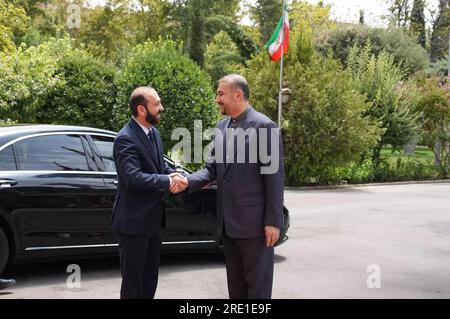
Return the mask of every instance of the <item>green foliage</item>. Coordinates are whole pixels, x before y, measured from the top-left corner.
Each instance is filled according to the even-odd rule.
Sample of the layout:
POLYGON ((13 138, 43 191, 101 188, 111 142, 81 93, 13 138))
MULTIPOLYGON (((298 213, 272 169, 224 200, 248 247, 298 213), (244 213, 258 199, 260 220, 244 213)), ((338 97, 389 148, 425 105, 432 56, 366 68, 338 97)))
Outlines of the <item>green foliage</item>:
POLYGON ((9 118, 21 123, 34 122, 36 118, 36 111, 45 104, 46 98, 59 82, 59 78, 55 75, 58 60, 64 56, 70 49, 70 41, 66 39, 60 39, 47 42, 37 47, 31 47, 27 49, 23 47, 18 48, 13 54, 0 54, 0 68, 2 71, 0 75, 0 118, 9 118))
POLYGON ((428 58, 425 49, 416 43, 416 38, 408 35, 400 29, 386 29, 370 28, 359 25, 360 26, 340 27, 334 30, 327 30, 321 33, 315 40, 315 45, 317 50, 325 56, 331 51, 334 57, 338 59, 346 66, 350 52, 355 45, 362 49, 369 40, 372 45, 371 52, 377 56, 384 51, 392 55, 396 66, 402 66, 409 75, 425 68, 428 64, 428 58))
POLYGON ((410 0, 386 0, 387 4, 389 4, 388 10, 390 14, 388 16, 389 21, 389 25, 397 28, 401 28, 406 29, 407 25, 410 20, 411 10, 410 4, 410 0))
POLYGON ((293 0, 289 12, 289 22, 292 33, 305 33, 309 36, 314 36, 324 30, 332 30, 336 28, 336 22, 331 20, 330 17, 331 5, 323 6, 323 3, 313 4, 300 0, 293 0))
POLYGON ((420 89, 420 96, 417 107, 421 114, 421 125, 422 139, 427 146, 433 151, 442 177, 448 177, 450 173, 450 87, 449 83, 443 83, 437 78, 426 78, 422 75, 418 75, 415 80, 420 89))
POLYGON ((380 158, 380 152, 382 147, 387 144, 391 144, 394 147, 400 147, 408 143, 414 135, 417 129, 416 121, 418 116, 415 112, 415 104, 417 101, 417 93, 411 83, 401 83, 404 77, 402 69, 396 66, 394 61, 394 57, 386 52, 382 52, 376 57, 372 52, 371 44, 369 42, 362 51, 355 45, 350 52, 348 60, 348 67, 351 71, 355 81, 354 88, 365 96, 370 105, 365 111, 365 115, 373 120, 381 123, 381 126, 385 131, 377 146, 373 150, 373 161, 376 166, 380 158))
POLYGON ((208 46, 205 56, 205 69, 212 79, 213 83, 217 83, 220 78, 227 74, 234 73, 240 73, 240 69, 242 69, 244 60, 240 55, 238 50, 235 44, 226 33, 223 31, 216 35, 208 46))
POLYGON ((109 5, 104 7, 97 7, 84 13, 83 17, 84 25, 76 39, 79 46, 84 44, 89 52, 96 57, 115 63, 119 63, 126 55, 136 41, 135 34, 131 32, 136 26, 127 9, 121 6, 113 10, 109 5), (130 30, 129 32, 123 32, 124 28, 130 30))
POLYGON ((229 37, 236 45, 242 57, 246 59, 250 58, 252 54, 256 54, 258 49, 251 38, 247 36, 243 29, 230 18, 226 16, 218 15, 207 18, 207 29, 210 30, 209 35, 214 35, 221 31, 225 31, 229 37))
POLYGON ((439 173, 435 168, 432 162, 413 158, 408 159, 400 158, 392 160, 382 158, 378 166, 374 166, 371 160, 367 159, 361 163, 353 163, 344 167, 337 168, 334 172, 332 181, 335 183, 341 183, 343 182, 351 184, 369 183, 373 183, 409 181, 432 180, 440 178, 439 173))
POLYGON ((112 109, 115 98, 115 90, 113 82, 115 73, 115 69, 105 64, 84 51, 75 48, 59 60, 55 74, 59 81, 47 97, 44 105, 37 111, 36 118, 38 123, 74 125, 85 126, 107 129, 112 129, 111 117, 112 109))
POLYGON ((425 73, 430 76, 435 76, 443 78, 447 77, 448 73, 448 63, 447 59, 441 59, 437 61, 433 63, 432 62, 426 70, 425 68, 425 73))
MULTIPOLYGON (((28 46, 38 46, 54 38, 63 38, 69 36, 69 31, 66 27, 66 20, 68 15, 67 11, 67 7, 69 3, 65 0, 17 0, 25 9, 30 21, 26 27, 26 30, 16 39, 17 43, 24 43, 28 46)), ((80 0, 76 0, 75 4, 80 4, 80 0)))
MULTIPOLYGON (((286 178, 288 184, 294 186, 306 183, 323 183, 331 180, 335 169, 346 165, 359 158, 359 154, 376 144, 381 132, 377 124, 362 114, 369 106, 364 102, 365 98, 354 90, 354 84, 351 74, 343 69, 334 59, 318 57, 311 48, 310 39, 306 37, 296 36, 286 57, 285 74, 284 80, 292 92, 291 100, 283 108, 283 119, 282 130, 285 153, 286 178)), ((279 64, 271 62, 265 53, 261 53, 250 61, 247 76, 252 89, 251 96, 252 103, 261 111, 277 121, 278 74, 279 64)))
MULTIPOLYGON (((69 1, 82 6, 82 29, 67 29, 67 0, 0 0, 0 125, 29 122, 40 122, 91 126, 119 130, 129 117, 128 98, 134 88, 141 85, 152 85, 158 90, 166 111, 159 126, 167 151, 178 141, 171 141, 171 131, 177 127, 186 127, 193 133, 193 120, 203 120, 203 129, 213 126, 219 117, 211 82, 229 73, 247 73, 252 89, 251 99, 257 108, 277 120, 279 63, 270 62, 265 50, 257 53, 273 32, 282 10, 281 0, 259 0, 250 8, 255 26, 241 25, 240 0, 107 0, 105 6, 87 7, 84 0, 69 1), (197 64, 181 53, 181 47, 197 64), (119 73, 109 64, 120 66, 119 73), (170 39, 175 42, 157 40, 161 38, 170 39)), ((439 0, 439 10, 431 38, 431 59, 436 62, 430 65, 425 50, 416 44, 417 36, 423 46, 423 0, 415 0, 412 12, 409 0, 390 1, 392 17, 399 29, 374 29, 360 26, 340 27, 330 19, 330 5, 314 5, 298 0, 290 2, 291 47, 286 58, 285 83, 292 91, 292 99, 284 107, 283 136, 285 144, 287 182, 292 185, 346 181, 351 182, 365 182, 444 177, 449 175, 449 135, 448 84, 437 85, 437 79, 417 78, 410 82, 406 77, 426 67, 426 75, 447 77, 447 64, 449 19, 448 0, 439 0), (417 124, 420 128, 421 138, 435 154, 440 170, 431 168, 433 164, 414 161, 408 158, 394 159, 381 153, 383 145, 392 144, 395 151, 417 133, 417 124), (347 69, 342 69, 329 53, 339 60, 347 69)))
POLYGON ((417 42, 425 49, 426 43, 426 36, 425 17, 424 12, 425 8, 425 4, 424 0, 414 0, 413 8, 411 14, 410 32, 418 38, 417 42))
POLYGON ((133 49, 122 70, 116 78, 117 92, 117 100, 114 112, 115 118, 114 126, 116 130, 120 129, 131 115, 128 105, 129 97, 134 88, 141 86, 153 86, 159 94, 165 109, 161 122, 158 126, 160 130, 163 142, 166 150, 171 149, 178 141, 171 141, 171 133, 173 129, 180 127, 187 128, 193 135, 194 120, 201 120, 204 129, 214 126, 218 119, 218 110, 214 103, 214 96, 209 79, 205 73, 191 60, 182 54, 180 49, 173 41, 160 41, 156 42, 148 42, 133 49))
POLYGON ((258 24, 261 31, 261 39, 262 43, 266 43, 270 38, 282 14, 282 0, 257 0, 255 6, 253 7, 251 12, 255 20, 258 24))
POLYGON ((184 50, 199 66, 204 66, 204 56, 208 40, 212 38, 215 34, 223 29, 237 24, 237 13, 239 6, 239 0, 187 0, 183 1, 174 1, 170 11, 169 23, 173 26, 171 29, 171 37, 178 42, 183 42, 184 46, 184 50), (221 30, 216 27, 211 28, 211 19, 217 16, 221 16, 216 19, 221 25, 221 30))
POLYGON ((439 0, 439 10, 438 15, 433 25, 433 29, 431 39, 431 46, 430 51, 431 61, 435 62, 440 59, 446 58, 448 53, 449 47, 450 13, 450 4, 449 0, 439 0))
POLYGON ((23 32, 29 20, 28 16, 27 18, 24 8, 9 1, 4 0, 0 0, 0 51, 11 52, 15 50, 14 40, 15 36, 23 32))
POLYGON ((9 119, 3 120, 4 119, 0 119, 0 127, 2 126, 6 126, 16 124, 16 122, 9 119))
POLYGON ((205 24, 206 14, 204 4, 205 0, 191 0, 191 6, 189 12, 190 22, 189 27, 191 31, 190 36, 187 42, 189 55, 193 61, 195 61, 199 66, 204 67, 204 53, 206 49, 205 32, 205 24))
POLYGON ((12 55, 0 54, 0 64, 2 71, 0 75, 0 118, 7 118, 23 123, 30 123, 71 124, 107 128, 111 128, 110 122, 115 90, 113 84, 115 70, 83 51, 72 47, 71 42, 67 39, 61 39, 47 42, 37 47, 20 48, 12 55))

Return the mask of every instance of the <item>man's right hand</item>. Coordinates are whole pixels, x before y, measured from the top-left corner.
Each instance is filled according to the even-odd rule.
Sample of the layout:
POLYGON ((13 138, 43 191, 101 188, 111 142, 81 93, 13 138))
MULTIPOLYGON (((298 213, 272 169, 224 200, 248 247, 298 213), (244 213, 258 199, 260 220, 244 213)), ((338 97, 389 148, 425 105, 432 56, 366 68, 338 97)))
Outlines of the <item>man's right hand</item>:
POLYGON ((184 191, 188 186, 189 184, 187 178, 180 174, 181 173, 176 172, 169 175, 171 178, 171 182, 169 190, 174 194, 184 191))

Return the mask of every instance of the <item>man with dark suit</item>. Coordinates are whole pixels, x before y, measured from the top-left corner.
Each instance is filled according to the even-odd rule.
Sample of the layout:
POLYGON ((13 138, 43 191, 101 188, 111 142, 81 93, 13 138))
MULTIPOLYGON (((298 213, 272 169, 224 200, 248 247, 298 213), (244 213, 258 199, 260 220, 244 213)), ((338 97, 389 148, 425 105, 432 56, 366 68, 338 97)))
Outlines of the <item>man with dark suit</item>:
POLYGON ((283 221, 283 192, 284 176, 282 144, 276 124, 267 117, 253 109, 249 103, 249 88, 245 77, 236 74, 226 76, 219 81, 216 100, 223 115, 230 116, 216 124, 222 138, 217 136, 211 156, 215 158, 201 170, 187 177, 190 192, 195 191, 216 179, 218 188, 218 207, 221 218, 223 232, 222 239, 224 247, 229 295, 231 299, 240 298, 271 298, 274 262, 274 245, 278 239, 283 221), (257 134, 257 138, 252 140, 250 133, 241 144, 230 144, 234 130, 245 131, 254 130, 257 134), (261 148, 265 148, 266 154, 270 155, 270 163, 261 157, 261 148), (264 173, 264 168, 277 162, 279 166, 264 173), (259 150, 256 154, 250 154, 257 147, 252 143, 257 143, 259 150), (249 158, 256 156, 254 162, 249 158), (239 152, 246 152, 241 157, 239 152), (270 136, 275 136, 275 140, 271 139, 270 136), (265 129, 267 134, 261 134, 265 129), (239 162, 238 158, 245 159, 239 162))
POLYGON ((113 152, 118 178, 117 192, 112 215, 112 228, 116 231, 119 242, 119 252, 122 277, 121 294, 122 299, 154 298, 158 280, 161 243, 161 229, 164 219, 163 197, 168 191, 175 192, 181 191, 176 182, 182 178, 166 165, 163 156, 164 152, 161 139, 158 131, 154 125, 160 122, 160 113, 164 111, 161 101, 156 91, 150 87, 139 87, 132 92, 130 99, 130 108, 133 116, 117 135, 114 144, 113 152))

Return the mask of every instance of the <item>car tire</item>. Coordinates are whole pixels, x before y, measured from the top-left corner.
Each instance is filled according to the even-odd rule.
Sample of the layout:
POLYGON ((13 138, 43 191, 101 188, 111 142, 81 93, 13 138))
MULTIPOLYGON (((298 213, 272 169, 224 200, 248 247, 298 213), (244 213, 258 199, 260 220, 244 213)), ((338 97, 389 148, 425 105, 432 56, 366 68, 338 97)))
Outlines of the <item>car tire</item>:
POLYGON ((0 274, 2 273, 6 266, 9 258, 9 246, 8 239, 4 231, 0 228, 0 274))

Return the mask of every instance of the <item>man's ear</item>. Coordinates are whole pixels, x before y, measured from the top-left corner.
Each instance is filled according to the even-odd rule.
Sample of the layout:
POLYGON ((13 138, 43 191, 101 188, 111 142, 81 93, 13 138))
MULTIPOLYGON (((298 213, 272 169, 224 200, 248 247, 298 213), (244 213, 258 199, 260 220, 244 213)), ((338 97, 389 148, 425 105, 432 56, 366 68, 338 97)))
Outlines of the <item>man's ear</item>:
POLYGON ((236 90, 235 93, 235 100, 238 101, 242 101, 243 93, 241 90, 236 90))

